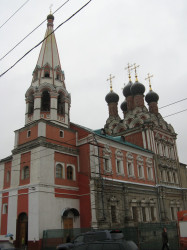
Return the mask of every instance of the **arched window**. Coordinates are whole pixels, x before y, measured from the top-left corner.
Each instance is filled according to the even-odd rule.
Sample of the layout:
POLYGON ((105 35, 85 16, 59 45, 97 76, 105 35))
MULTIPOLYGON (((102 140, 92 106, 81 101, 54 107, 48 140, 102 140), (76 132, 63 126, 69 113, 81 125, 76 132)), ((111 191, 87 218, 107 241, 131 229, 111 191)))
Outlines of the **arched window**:
POLYGON ((63 166, 61 164, 57 164, 56 167, 56 178, 63 178, 63 166))
POLYGON ((63 115, 64 115, 65 111, 65 108, 64 97, 62 93, 60 93, 58 97, 58 101, 57 110, 58 114, 63 115))
POLYGON ((73 180, 73 167, 71 166, 67 166, 67 179, 69 180, 73 180))
POLYGON ((46 65, 44 69, 44 77, 45 77, 49 78, 50 76, 50 69, 49 65, 46 65))
POLYGON ((43 91, 41 101, 41 111, 50 111, 50 95, 48 91, 46 90, 47 91, 43 91))
POLYGON ((27 166, 23 167, 22 172, 22 180, 28 179, 29 177, 29 168, 30 167, 27 166))

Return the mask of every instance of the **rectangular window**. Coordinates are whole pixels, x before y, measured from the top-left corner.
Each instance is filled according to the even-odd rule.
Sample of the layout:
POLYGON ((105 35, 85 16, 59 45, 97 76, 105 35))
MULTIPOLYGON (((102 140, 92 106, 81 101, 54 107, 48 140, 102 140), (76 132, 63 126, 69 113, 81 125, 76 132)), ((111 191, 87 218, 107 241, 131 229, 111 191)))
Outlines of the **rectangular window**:
POLYGON ((127 166, 128 170, 128 174, 129 176, 133 176, 134 174, 133 170, 133 166, 131 162, 130 164, 128 161, 127 166))
POLYGON ((28 139, 31 135, 31 130, 28 130, 27 133, 27 134, 28 139))
POLYGON ((63 138, 64 138, 64 131, 60 130, 60 137, 63 138))
POLYGON ((112 222, 116 222, 116 206, 111 206, 111 216, 112 222))
POLYGON ((152 180, 153 178, 153 172, 152 167, 148 167, 147 170, 147 175, 149 180, 152 180))
POLYGON ((121 173, 121 169, 120 160, 116 160, 117 169, 117 173, 121 173))
POLYGON ((139 178, 143 178, 144 176, 144 171, 142 170, 144 170, 142 165, 138 165, 138 174, 139 178))
POLYGON ((3 214, 7 214, 8 212, 8 205, 9 204, 5 203, 3 205, 3 214))
POLYGON ((133 206, 132 209, 132 216, 134 221, 137 222, 138 222, 138 212, 137 207, 133 206))
POLYGON ((109 163, 109 159, 106 159, 105 157, 104 162, 104 168, 107 172, 108 171, 110 170, 109 163))
POLYGON ((146 214, 145 207, 142 207, 142 218, 143 222, 146 222, 146 214))
POLYGON ((151 220, 154 221, 156 220, 155 215, 154 211, 155 213, 155 209, 152 205, 151 209, 150 213, 151 211, 151 220))

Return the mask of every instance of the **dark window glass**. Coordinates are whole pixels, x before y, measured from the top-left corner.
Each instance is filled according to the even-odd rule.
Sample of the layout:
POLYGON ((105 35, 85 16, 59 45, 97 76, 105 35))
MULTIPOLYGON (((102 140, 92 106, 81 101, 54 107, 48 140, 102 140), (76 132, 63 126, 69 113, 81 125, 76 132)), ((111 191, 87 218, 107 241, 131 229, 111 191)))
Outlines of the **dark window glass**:
POLYGON ((42 94, 41 105, 41 111, 50 111, 50 95, 48 91, 44 91, 42 94))
POLYGON ((73 170, 72 166, 68 166, 67 169, 67 179, 69 180, 73 180, 73 170))

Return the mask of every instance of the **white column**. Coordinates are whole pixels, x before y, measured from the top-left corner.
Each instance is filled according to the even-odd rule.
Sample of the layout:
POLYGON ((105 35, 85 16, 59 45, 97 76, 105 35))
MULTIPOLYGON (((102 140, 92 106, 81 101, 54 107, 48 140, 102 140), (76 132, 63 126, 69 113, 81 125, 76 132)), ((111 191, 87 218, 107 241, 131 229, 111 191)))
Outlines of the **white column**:
POLYGON ((145 133, 146 132, 142 131, 143 145, 145 149, 147 148, 146 143, 145 133))
POLYGON ((51 120, 57 120, 57 100, 58 94, 53 92, 51 92, 50 103, 51 101, 50 106, 50 116, 51 120))
POLYGON ((14 147, 15 149, 18 145, 19 135, 19 131, 15 131, 15 136, 14 143, 14 147))
POLYGON ((7 228, 7 232, 12 233, 14 236, 14 241, 16 237, 16 226, 17 210, 17 201, 18 199, 17 194, 18 196, 17 190, 13 190, 9 192, 8 207, 8 219, 7 228))
POLYGON ((33 120, 37 120, 40 119, 41 104, 41 93, 35 93, 34 96, 34 111, 33 120))
POLYGON ((38 241, 39 239, 39 194, 37 188, 39 187, 34 187, 34 189, 33 190, 29 190, 29 207, 28 222, 29 220, 28 227, 28 240, 31 241, 38 241))

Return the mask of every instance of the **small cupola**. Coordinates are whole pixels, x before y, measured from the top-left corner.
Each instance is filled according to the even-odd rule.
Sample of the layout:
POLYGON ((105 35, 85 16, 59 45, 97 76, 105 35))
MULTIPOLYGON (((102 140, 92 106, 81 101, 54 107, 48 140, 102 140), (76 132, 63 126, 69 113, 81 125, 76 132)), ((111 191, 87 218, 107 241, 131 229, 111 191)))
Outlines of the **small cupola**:
POLYGON ((112 88, 112 79, 115 77, 113 76, 112 78, 111 74, 110 75, 109 79, 106 80, 109 81, 110 81, 110 92, 106 95, 105 100, 108 104, 109 110, 109 117, 117 117, 118 115, 118 107, 119 95, 114 92, 112 88))
POLYGON ((145 99, 149 106, 149 111, 152 113, 158 114, 158 107, 157 103, 159 99, 159 97, 157 93, 152 90, 150 78, 154 76, 152 74, 151 76, 148 72, 148 78, 147 76, 146 80, 149 80, 149 92, 146 94, 145 99))

